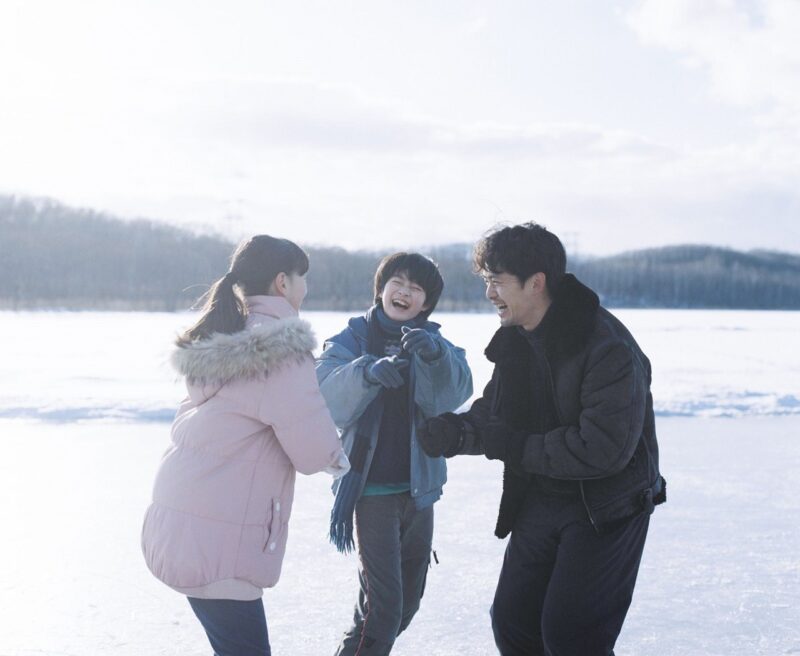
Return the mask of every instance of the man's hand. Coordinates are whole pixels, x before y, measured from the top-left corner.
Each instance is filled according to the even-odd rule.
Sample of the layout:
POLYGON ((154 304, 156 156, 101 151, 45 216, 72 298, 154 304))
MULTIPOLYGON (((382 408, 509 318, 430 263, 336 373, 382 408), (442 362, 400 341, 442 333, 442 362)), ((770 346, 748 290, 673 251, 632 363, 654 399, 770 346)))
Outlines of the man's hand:
POLYGON ((481 436, 486 458, 492 460, 505 460, 506 456, 507 446, 512 431, 507 425, 497 418, 493 417, 481 430, 481 436))
POLYGON ((463 439, 463 422, 455 413, 445 413, 445 414, 428 419, 417 433, 417 438, 422 449, 428 456, 433 457, 445 456, 450 457, 457 454, 463 439))
POLYGON ((520 469, 527 434, 521 431, 514 430, 498 418, 492 417, 488 423, 481 429, 481 436, 486 458, 492 460, 502 460, 516 469, 520 469))
POLYGON ((396 356, 382 357, 366 367, 364 371, 365 379, 372 384, 378 384, 386 388, 400 388, 404 383, 404 379, 401 372, 402 369, 408 366, 409 362, 396 356))
POLYGON ((441 351, 441 347, 429 332, 421 328, 413 329, 409 329, 404 327, 401 342, 403 349, 410 353, 419 355, 423 360, 428 361, 436 359, 439 355, 441 351))

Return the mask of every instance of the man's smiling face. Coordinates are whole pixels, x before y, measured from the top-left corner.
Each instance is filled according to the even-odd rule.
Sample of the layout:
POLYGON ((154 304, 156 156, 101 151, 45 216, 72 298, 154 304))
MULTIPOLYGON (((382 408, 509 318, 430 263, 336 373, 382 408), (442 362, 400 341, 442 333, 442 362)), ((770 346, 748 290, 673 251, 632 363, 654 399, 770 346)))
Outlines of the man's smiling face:
POLYGON ((532 294, 533 276, 523 285, 515 275, 503 272, 492 272, 484 271, 482 276, 486 285, 486 297, 495 307, 502 327, 518 325, 525 326, 535 323, 536 311, 536 303, 532 294))
POLYGON ((425 309, 426 293, 420 285, 410 280, 405 272, 398 272, 388 280, 381 294, 381 300, 384 311, 389 318, 398 321, 407 321, 414 318, 425 309))

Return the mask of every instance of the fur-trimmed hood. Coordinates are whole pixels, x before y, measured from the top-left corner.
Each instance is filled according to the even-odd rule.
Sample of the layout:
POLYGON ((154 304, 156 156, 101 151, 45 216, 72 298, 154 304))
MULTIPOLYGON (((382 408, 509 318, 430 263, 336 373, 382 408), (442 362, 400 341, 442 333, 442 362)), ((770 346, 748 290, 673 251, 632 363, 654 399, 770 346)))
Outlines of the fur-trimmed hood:
POLYGON ((273 369, 290 360, 300 360, 312 356, 311 352, 316 348, 316 339, 309 323, 296 317, 288 317, 253 325, 233 334, 216 334, 209 339, 195 341, 186 346, 176 348, 171 355, 171 363, 178 372, 187 379, 187 383, 204 385, 213 384, 220 385, 235 379, 250 379, 270 373, 273 369))
POLYGON ((346 473, 347 463, 338 435, 318 385, 311 351, 316 345, 309 324, 297 318, 297 310, 282 296, 246 295, 247 316, 244 330, 231 334, 218 334, 174 350, 171 362, 188 381, 189 398, 182 401, 172 425, 170 447, 165 453, 153 489, 153 501, 146 513, 141 542, 148 568, 162 581, 182 594, 200 598, 254 599, 261 589, 274 586, 279 578, 289 532, 296 473, 311 474, 323 471, 346 473))

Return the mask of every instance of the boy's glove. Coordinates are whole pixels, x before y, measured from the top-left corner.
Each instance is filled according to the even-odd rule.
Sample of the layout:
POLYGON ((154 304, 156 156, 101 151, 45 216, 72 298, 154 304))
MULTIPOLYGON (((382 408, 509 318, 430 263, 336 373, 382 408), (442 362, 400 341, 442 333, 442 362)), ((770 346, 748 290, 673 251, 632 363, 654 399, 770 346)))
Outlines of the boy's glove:
POLYGON ((400 370, 408 366, 409 362, 394 355, 381 358, 372 363, 365 368, 364 373, 365 379, 372 384, 378 384, 386 388, 400 388, 404 383, 404 379, 400 370))
POLYGON ((456 455, 463 443, 464 425, 459 416, 452 412, 430 418, 426 421, 417 433, 417 438, 422 449, 428 456, 433 457, 443 456, 448 457, 456 455))
POLYGON ((436 359, 439 355, 441 351, 441 347, 431 334, 422 328, 410 329, 402 327, 403 335, 401 339, 401 344, 404 350, 410 353, 419 355, 423 360, 428 361, 436 359))
POLYGON ((514 469, 521 470, 522 457, 527 434, 523 431, 517 431, 506 425, 503 421, 496 417, 492 417, 488 423, 482 427, 480 432, 486 458, 492 460, 502 460, 514 469))

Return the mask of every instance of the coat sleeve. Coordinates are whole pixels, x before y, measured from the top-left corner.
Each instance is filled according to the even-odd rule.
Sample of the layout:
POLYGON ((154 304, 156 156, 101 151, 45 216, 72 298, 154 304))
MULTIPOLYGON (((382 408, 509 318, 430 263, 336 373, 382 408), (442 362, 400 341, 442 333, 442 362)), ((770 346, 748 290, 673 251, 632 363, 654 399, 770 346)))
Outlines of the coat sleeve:
POLYGON ((481 396, 475 399, 467 411, 457 416, 463 421, 464 433, 464 440, 458 453, 466 455, 484 455, 484 449, 480 434, 481 429, 488 421, 494 411, 493 407, 496 393, 496 369, 485 387, 481 396))
POLYGON ((558 479, 582 479, 605 478, 623 470, 633 455, 643 430, 648 386, 647 374, 629 346, 621 342, 611 342, 595 349, 587 364, 580 391, 582 408, 577 425, 561 426, 546 433, 529 435, 524 444, 522 464, 524 470, 558 479))
POLYGON ((368 383, 364 375, 364 368, 376 360, 375 356, 365 355, 358 357, 340 343, 327 341, 316 363, 316 373, 320 389, 336 425, 342 429, 354 422, 361 416, 369 404, 378 394, 381 388, 379 385, 368 383))
POLYGON ((298 362, 286 363, 277 372, 266 379, 266 390, 259 403, 259 419, 272 427, 279 442, 296 470, 304 474, 311 474, 323 471, 339 472, 346 462, 338 434, 318 385, 312 359, 308 357, 298 362))
POLYGON ((473 391, 472 374, 467 362, 465 350, 455 346, 439 335, 434 336, 440 347, 440 355, 431 362, 415 355, 415 403, 422 411, 424 415, 429 417, 456 410, 471 397, 473 391))

